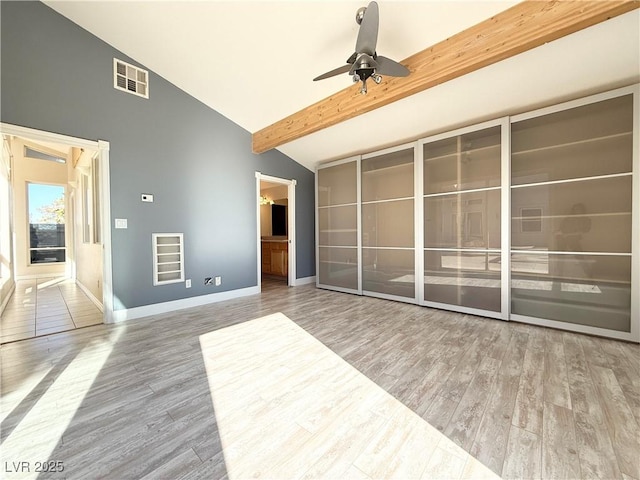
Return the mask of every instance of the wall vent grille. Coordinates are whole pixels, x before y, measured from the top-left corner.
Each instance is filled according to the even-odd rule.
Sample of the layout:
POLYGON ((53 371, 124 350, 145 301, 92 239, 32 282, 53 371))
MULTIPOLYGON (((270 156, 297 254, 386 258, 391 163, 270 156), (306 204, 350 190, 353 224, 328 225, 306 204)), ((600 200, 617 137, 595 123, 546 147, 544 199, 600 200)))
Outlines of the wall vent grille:
POLYGON ((149 99, 149 94, 148 71, 114 58, 114 88, 149 99))

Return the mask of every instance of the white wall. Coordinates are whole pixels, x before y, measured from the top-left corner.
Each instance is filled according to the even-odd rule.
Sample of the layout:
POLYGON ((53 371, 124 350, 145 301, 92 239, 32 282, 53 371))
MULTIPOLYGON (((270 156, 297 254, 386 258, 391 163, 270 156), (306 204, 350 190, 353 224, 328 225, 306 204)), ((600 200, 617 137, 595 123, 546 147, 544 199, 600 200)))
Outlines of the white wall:
MULTIPOLYGON (((73 223, 73 241, 75 254, 76 281, 86 288, 101 304, 103 300, 102 293, 103 265, 102 260, 102 243, 95 240, 93 227, 96 222, 93 216, 93 209, 89 208, 88 217, 90 228, 89 241, 85 243, 83 237, 83 221, 81 179, 82 172, 89 173, 91 179, 91 158, 96 152, 86 150, 82 151, 74 147, 70 156, 78 161, 74 169, 73 161, 69 162, 69 178, 72 191, 68 221, 73 223)), ((93 196, 92 190, 89 197, 93 196)))

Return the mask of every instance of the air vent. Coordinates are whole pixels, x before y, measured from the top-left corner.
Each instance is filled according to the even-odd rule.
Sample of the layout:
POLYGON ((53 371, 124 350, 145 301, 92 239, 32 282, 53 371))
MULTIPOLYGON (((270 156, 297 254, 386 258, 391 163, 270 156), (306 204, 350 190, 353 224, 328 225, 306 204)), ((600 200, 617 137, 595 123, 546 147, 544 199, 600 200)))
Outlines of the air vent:
POLYGON ((148 71, 139 68, 114 58, 114 88, 146 98, 149 98, 148 71))

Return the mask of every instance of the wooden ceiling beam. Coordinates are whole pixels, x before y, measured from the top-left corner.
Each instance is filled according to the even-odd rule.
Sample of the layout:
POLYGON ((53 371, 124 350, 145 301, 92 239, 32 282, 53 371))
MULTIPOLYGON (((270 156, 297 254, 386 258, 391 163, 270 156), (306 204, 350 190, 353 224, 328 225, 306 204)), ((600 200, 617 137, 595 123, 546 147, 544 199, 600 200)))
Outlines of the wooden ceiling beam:
POLYGON ((402 63, 410 69, 410 76, 401 78, 386 77, 380 85, 371 84, 367 95, 360 95, 358 85, 346 88, 277 122, 252 134, 252 148, 254 153, 261 153, 370 111, 544 44, 638 8, 640 0, 618 0, 602 1, 580 0, 557 0, 549 1, 527 0, 422 51, 405 59, 402 63))

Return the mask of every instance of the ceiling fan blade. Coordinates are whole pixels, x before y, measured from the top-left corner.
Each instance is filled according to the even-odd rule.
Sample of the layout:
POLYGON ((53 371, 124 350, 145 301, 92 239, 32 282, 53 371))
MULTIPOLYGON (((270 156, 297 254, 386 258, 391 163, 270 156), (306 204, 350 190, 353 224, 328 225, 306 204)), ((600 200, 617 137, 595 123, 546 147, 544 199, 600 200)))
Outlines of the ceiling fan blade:
POLYGON ((378 55, 376 58, 378 65, 376 69, 377 73, 388 76, 399 77, 404 77, 409 75, 410 71, 403 65, 393 60, 383 56, 378 55))
POLYGON ((313 81, 316 81, 328 78, 344 73, 349 72, 352 66, 351 64, 346 64, 342 66, 325 73, 313 79, 313 81))
POLYGON ((358 54, 365 53, 372 56, 375 54, 378 33, 379 15, 378 4, 373 0, 368 6, 364 14, 359 31, 356 44, 356 51, 358 54))

